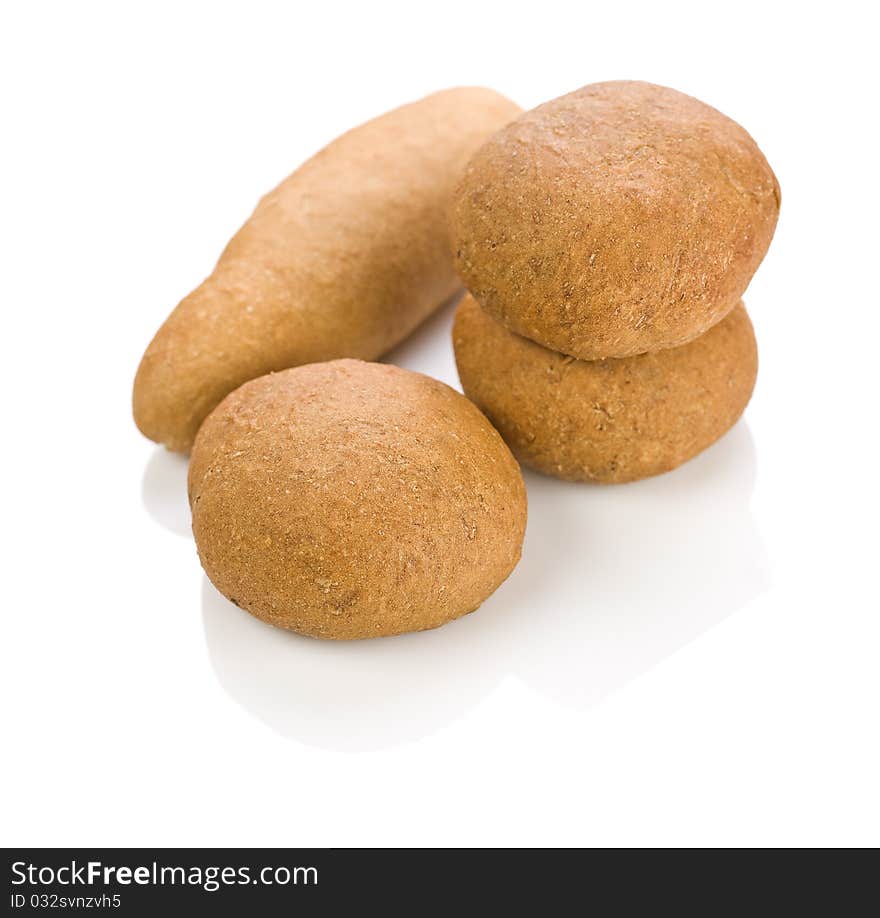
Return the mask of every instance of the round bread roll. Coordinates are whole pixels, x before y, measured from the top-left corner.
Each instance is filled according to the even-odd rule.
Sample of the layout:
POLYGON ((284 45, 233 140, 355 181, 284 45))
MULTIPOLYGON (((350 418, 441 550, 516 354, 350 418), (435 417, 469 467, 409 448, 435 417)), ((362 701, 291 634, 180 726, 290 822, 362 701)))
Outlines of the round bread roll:
POLYGON ((194 534, 202 566, 219 592, 260 619, 310 636, 333 639, 366 638, 434 628, 476 609, 508 576, 520 558, 526 520, 526 493, 519 467, 497 432, 470 401, 437 380, 396 367, 346 359, 304 366, 251 380, 226 397, 200 427, 192 453, 188 482, 194 534))
POLYGON ((546 346, 581 359, 622 357, 679 346, 697 337, 726 316, 737 303, 766 252, 774 232, 780 204, 779 184, 763 155, 745 129, 711 107, 671 89, 640 82, 607 82, 588 86, 529 111, 495 134, 472 158, 457 188, 451 211, 451 230, 458 272, 481 305, 508 328, 546 346))
POLYGON ((502 327, 468 295, 457 310, 453 331, 456 361, 464 392, 484 411, 520 460, 533 468, 562 479, 614 483, 633 481, 672 470, 710 446, 736 422, 750 399, 757 373, 757 349, 751 322, 741 302, 725 319, 694 341, 677 348, 628 358, 582 361, 545 348, 502 327))

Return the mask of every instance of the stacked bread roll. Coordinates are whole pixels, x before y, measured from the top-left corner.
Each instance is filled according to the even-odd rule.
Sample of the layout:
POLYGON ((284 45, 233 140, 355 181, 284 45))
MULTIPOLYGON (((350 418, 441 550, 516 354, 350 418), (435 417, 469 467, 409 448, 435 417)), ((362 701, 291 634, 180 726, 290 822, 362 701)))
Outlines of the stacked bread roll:
POLYGON ((614 82, 591 85, 525 113, 491 138, 471 160, 452 200, 451 233, 457 268, 471 293, 460 305, 452 335, 463 390, 485 412, 520 459, 536 469, 565 479, 606 482, 631 481, 671 470, 709 446, 735 423, 751 396, 758 368, 754 331, 740 299, 771 242, 780 206, 779 184, 761 151, 743 128, 714 109, 674 90, 639 82, 614 82))

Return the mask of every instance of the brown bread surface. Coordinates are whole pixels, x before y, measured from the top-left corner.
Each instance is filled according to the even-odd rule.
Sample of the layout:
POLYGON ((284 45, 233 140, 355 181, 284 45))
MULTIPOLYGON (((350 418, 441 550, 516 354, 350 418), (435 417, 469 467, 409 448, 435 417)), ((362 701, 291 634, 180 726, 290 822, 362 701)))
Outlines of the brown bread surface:
POLYGON ((201 421, 228 393, 247 380, 288 367, 342 357, 374 359, 393 347, 460 287, 451 259, 446 222, 450 194, 469 157, 489 135, 516 116, 520 109, 505 97, 485 88, 460 88, 439 92, 388 113, 346 133, 315 155, 261 200, 253 214, 227 246, 212 274, 177 306, 146 349, 134 382, 133 411, 138 428, 148 437, 177 451, 188 452, 201 421))
POLYGON ((526 493, 519 466, 497 432, 469 400, 435 379, 392 366, 343 359, 284 371, 248 382, 227 397, 202 424, 192 452, 188 482, 195 540, 204 570, 220 592, 261 620, 314 637, 338 639, 366 638, 434 628, 474 610, 507 578, 519 560, 526 522, 526 493))
POLYGON ((681 347, 628 358, 582 361, 552 351, 511 332, 483 311, 470 295, 458 307, 453 330, 456 362, 464 391, 491 420, 521 462, 550 475, 569 480, 620 483, 653 476, 676 468, 715 442, 736 422, 750 399, 757 374, 757 348, 750 318, 741 302, 729 315, 699 338, 681 347))
POLYGON ((472 158, 457 189, 451 211, 451 232, 458 271, 481 306, 510 329, 552 349, 583 359, 626 356, 678 346, 696 338, 721 319, 737 304, 766 252, 776 227, 780 198, 779 184, 762 153, 745 129, 706 104, 674 90, 641 82, 613 82, 590 85, 525 113, 495 134, 472 158))

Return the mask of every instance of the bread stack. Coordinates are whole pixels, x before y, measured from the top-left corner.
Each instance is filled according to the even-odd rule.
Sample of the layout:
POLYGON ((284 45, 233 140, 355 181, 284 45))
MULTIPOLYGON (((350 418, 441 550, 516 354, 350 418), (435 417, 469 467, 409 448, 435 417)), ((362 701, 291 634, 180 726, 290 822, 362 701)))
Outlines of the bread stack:
POLYGON ((526 113, 493 136, 471 160, 452 200, 451 233, 457 268, 472 294, 460 304, 452 334, 463 391, 486 413, 521 460, 536 469, 565 479, 610 482, 630 481, 672 470, 710 445, 734 424, 751 396, 758 368, 753 328, 740 299, 771 242, 779 211, 780 188, 764 156, 744 129, 711 107, 673 90, 640 82, 611 82, 587 86, 526 113))

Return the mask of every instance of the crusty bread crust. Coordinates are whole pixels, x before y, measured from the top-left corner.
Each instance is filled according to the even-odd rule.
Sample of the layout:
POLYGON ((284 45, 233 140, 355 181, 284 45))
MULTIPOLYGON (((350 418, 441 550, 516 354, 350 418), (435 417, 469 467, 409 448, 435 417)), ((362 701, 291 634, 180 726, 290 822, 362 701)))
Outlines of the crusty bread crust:
POLYGON ((133 402, 135 422, 145 435, 178 451, 188 452, 201 422, 223 397, 247 380, 288 367, 341 357, 376 358, 399 342, 461 286, 452 264, 446 224, 449 196, 469 157, 487 137, 521 111, 513 102, 486 88, 460 88, 440 92, 376 118, 333 141, 261 200, 253 215, 229 243, 211 276, 179 304, 150 343, 135 378, 133 402))
POLYGON ((456 362, 464 391, 486 414, 522 463, 562 479, 615 483, 637 480, 674 469, 712 444, 737 421, 751 397, 757 373, 757 350, 752 324, 741 302, 728 316, 696 340, 680 347, 628 358, 583 361, 554 352, 507 330, 467 295, 457 310, 453 332, 456 362))
POLYGON ((506 578, 519 560, 526 522, 526 493, 519 466, 497 432, 469 400, 435 379, 392 366, 341 360, 288 370, 250 381, 228 396, 201 425, 192 453, 188 482, 194 533, 202 565, 215 586, 234 602, 264 621, 316 637, 339 639, 365 638, 433 628, 476 609, 506 578))
POLYGON ((780 186, 762 153, 744 128, 702 102, 670 89, 640 82, 611 82, 590 85, 531 110, 497 132, 472 158, 457 189, 451 210, 451 231, 458 271, 479 303, 508 328, 552 349, 583 359, 627 356, 679 346, 699 336, 729 313, 741 297, 768 248, 778 219, 780 186))

